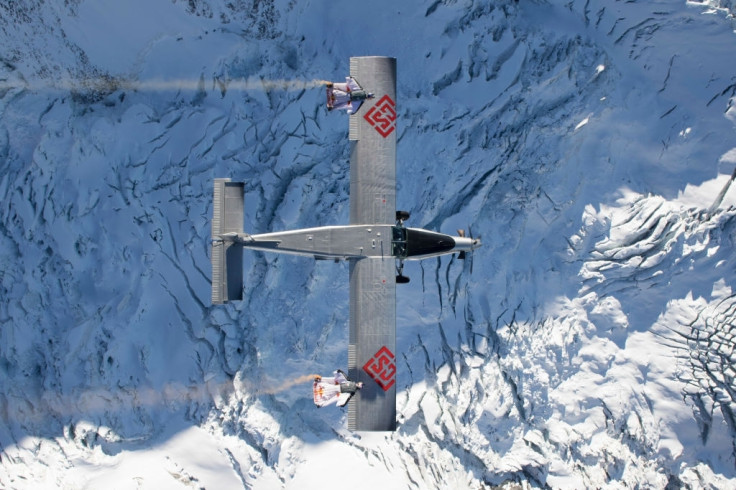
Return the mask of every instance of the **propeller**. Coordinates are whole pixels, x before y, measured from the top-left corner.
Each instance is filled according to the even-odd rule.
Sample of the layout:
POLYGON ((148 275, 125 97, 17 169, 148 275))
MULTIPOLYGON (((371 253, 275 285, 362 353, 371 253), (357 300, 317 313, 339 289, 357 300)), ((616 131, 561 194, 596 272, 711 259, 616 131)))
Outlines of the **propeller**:
MULTIPOLYGON (((460 260, 465 260, 466 258, 466 253, 465 251, 461 251, 460 253, 459 251, 458 258, 460 260)), ((461 229, 458 229, 457 232, 459 237, 464 238, 465 236, 465 230, 461 229)))
MULTIPOLYGON (((468 226, 468 229, 470 237, 473 242, 473 249, 480 245, 480 239, 478 236, 477 240, 473 235, 472 230, 470 226, 468 226)), ((462 251, 458 253, 458 259, 462 260, 466 260, 466 251, 462 251)), ((458 229, 457 232, 459 237, 463 238, 467 237, 464 229, 458 229)), ((471 253, 470 268, 470 272, 472 275, 473 268, 473 264, 472 255, 471 253)))

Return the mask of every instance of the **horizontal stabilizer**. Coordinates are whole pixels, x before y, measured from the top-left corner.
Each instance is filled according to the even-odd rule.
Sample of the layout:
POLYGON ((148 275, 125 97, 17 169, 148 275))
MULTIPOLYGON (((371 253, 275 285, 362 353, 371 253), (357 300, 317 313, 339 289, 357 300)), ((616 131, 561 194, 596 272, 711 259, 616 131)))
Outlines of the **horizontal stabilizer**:
POLYGON ((240 243, 222 239, 223 235, 229 233, 243 233, 244 205, 244 182, 233 182, 226 178, 214 180, 211 257, 212 265, 212 304, 221 304, 231 301, 242 300, 243 280, 243 247, 240 243))

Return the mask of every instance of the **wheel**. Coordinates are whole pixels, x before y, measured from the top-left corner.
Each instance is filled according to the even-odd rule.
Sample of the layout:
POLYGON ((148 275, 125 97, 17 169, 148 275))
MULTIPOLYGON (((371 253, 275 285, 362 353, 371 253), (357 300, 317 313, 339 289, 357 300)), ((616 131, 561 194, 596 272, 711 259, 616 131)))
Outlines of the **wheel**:
POLYGON ((396 278, 396 283, 399 284, 406 284, 410 282, 410 278, 406 276, 402 275, 397 275, 396 278))
POLYGON ((396 220, 399 221, 405 221, 409 219, 410 218, 410 214, 408 211, 398 210, 396 212, 396 220))

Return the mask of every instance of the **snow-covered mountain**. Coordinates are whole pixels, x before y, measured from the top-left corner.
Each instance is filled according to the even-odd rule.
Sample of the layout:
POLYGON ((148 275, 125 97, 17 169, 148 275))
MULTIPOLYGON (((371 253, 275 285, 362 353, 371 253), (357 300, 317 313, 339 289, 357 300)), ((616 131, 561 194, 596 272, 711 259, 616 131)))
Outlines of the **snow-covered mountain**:
POLYGON ((13 0, 0 5, 0 488, 358 488, 724 488, 736 486, 736 256, 736 190, 730 188, 736 165, 735 6, 729 1, 430 1, 411 6, 387 0, 364 2, 221 0, 70 0, 63 2, 13 0), (449 256, 405 265, 412 282, 398 288, 398 431, 359 435, 347 431, 344 411, 313 407, 308 377, 347 365, 347 265, 245 252, 246 302, 215 307, 210 304, 209 224, 214 176, 246 181, 246 227, 255 232, 348 222, 348 166, 347 115, 326 113, 320 79, 339 80, 347 74, 350 55, 394 55, 398 61, 398 207, 412 212, 411 224, 450 233, 461 227, 483 238, 484 246, 465 262, 449 256))

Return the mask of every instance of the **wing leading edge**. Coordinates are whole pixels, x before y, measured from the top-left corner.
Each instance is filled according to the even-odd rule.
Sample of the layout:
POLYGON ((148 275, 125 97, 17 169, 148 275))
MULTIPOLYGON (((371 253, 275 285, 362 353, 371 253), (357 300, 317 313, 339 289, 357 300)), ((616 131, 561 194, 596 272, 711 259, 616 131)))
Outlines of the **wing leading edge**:
MULTIPOLYGON (((396 327, 395 258, 391 254, 391 237, 387 235, 383 249, 388 253, 384 256, 350 259, 350 318, 348 364, 351 379, 363 382, 364 387, 348 406, 348 429, 356 431, 393 431, 396 427, 396 327)), ((350 76, 361 81, 365 89, 375 94, 375 98, 365 101, 360 113, 350 115, 350 225, 391 224, 395 221, 396 205, 396 59, 384 57, 355 57, 350 59, 350 76)))

